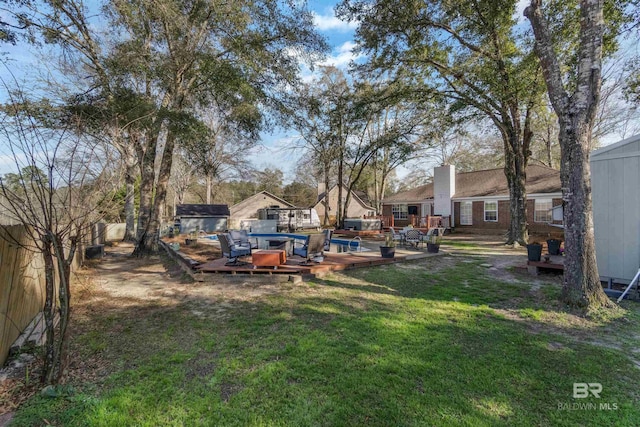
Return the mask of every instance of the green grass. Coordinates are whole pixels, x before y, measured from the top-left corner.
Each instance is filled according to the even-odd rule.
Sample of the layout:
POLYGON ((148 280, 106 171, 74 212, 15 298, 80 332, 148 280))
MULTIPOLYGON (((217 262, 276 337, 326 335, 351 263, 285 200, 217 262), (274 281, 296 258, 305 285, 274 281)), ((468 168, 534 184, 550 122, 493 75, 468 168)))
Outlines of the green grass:
POLYGON ((451 249, 458 250, 465 252, 469 252, 482 253, 483 246, 477 243, 478 242, 469 241, 451 240, 444 236, 441 241, 441 245, 445 246, 451 249))
POLYGON ((317 426, 356 425, 404 426, 433 425, 493 426, 562 425, 638 425, 640 419, 639 396, 640 371, 627 356, 639 345, 638 308, 632 302, 626 310, 592 319, 580 319, 556 306, 557 285, 543 285, 534 293, 529 283, 504 283, 489 277, 479 261, 462 262, 436 258, 406 264, 357 270, 298 287, 292 285, 280 293, 217 306, 217 302, 186 302, 174 307, 131 307, 93 318, 91 331, 76 337, 73 346, 82 357, 109 361, 112 373, 103 379, 76 385, 76 393, 55 398, 36 397, 18 411, 14 425, 116 426, 201 425, 317 426), (572 399, 573 382, 600 382, 603 386, 602 398, 572 399), (559 403, 617 404, 618 410, 558 410, 559 403))

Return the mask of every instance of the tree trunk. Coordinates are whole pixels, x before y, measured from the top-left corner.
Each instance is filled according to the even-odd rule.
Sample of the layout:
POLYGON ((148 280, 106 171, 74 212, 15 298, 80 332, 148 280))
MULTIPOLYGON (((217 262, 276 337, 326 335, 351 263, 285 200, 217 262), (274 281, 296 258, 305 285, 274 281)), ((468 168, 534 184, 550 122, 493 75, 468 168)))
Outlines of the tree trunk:
POLYGON ((504 171, 507 181, 510 197, 510 221, 507 239, 507 244, 512 244, 517 243, 521 245, 526 245, 528 241, 528 232, 526 198, 526 169, 528 158, 524 150, 528 151, 527 141, 524 136, 521 142, 519 133, 514 129, 504 135, 503 136, 505 144, 505 164, 504 171))
POLYGON ((212 176, 208 175, 206 177, 206 202, 207 204, 211 204, 211 194, 212 188, 211 177, 212 176))
POLYGON ((45 324, 45 329, 46 337, 45 341, 43 374, 42 379, 43 383, 49 385, 54 383, 55 375, 55 340, 56 336, 55 331, 55 281, 54 277, 55 273, 53 258, 51 247, 51 241, 49 237, 45 237, 45 242, 43 242, 43 257, 45 268, 45 303, 43 313, 45 324))
POLYGON ((158 136, 149 131, 146 137, 149 141, 149 145, 143 153, 139 151, 141 172, 140 195, 140 202, 137 233, 136 246, 133 252, 133 256, 145 256, 152 252, 152 248, 146 246, 154 240, 149 238, 153 204, 153 191, 155 179, 155 156, 158 136))
POLYGON ((547 137, 545 142, 546 146, 547 164, 548 167, 553 167, 552 158, 552 154, 551 149, 552 151, 551 136, 551 126, 547 124, 547 137))
POLYGON ((325 211, 323 224, 326 226, 330 225, 330 218, 329 211, 330 207, 329 188, 330 190, 329 184, 330 186, 329 174, 330 168, 327 162, 325 162, 324 169, 324 178, 323 176, 325 186, 324 197, 325 211))
POLYGON ((135 181, 138 175, 138 167, 134 153, 132 156, 125 159, 125 184, 126 188, 125 205, 124 207, 126 224, 125 230, 124 241, 136 241, 135 226, 135 181))
POLYGON ((159 245, 158 241, 161 224, 161 209, 166 199, 167 189, 171 171, 174 147, 175 143, 175 137, 172 132, 168 132, 167 135, 155 189, 155 193, 148 227, 142 241, 139 242, 134 254, 138 256, 152 254, 158 251, 159 245))
POLYGON ((77 237, 71 237, 70 242, 69 253, 65 257, 65 249, 61 238, 55 235, 54 242, 55 257, 58 262, 58 288, 59 316, 58 333, 56 345, 56 351, 54 359, 55 377, 55 383, 59 382, 65 369, 66 364, 65 362, 68 329, 71 311, 70 301, 71 297, 70 283, 71 267, 75 254, 77 243, 77 237))
POLYGON ((562 161, 561 178, 563 191, 565 252, 565 266, 563 279, 562 300, 569 305, 582 308, 605 306, 611 304, 600 283, 596 259, 593 224, 590 176, 589 153, 590 129, 585 123, 581 126, 570 123, 560 124, 560 138, 562 150, 561 157, 562 161))
POLYGON ((342 219, 343 217, 343 225, 344 223, 344 219, 347 218, 348 212, 348 208, 351 198, 351 186, 349 186, 346 193, 345 200, 343 208, 343 212, 341 216, 342 219))
POLYGON ((561 174, 563 197, 565 236, 565 267, 563 281, 562 300, 571 306, 592 309, 612 304, 602 289, 597 268, 593 224, 590 179, 589 154, 591 134, 601 87, 602 42, 604 29, 603 4, 601 0, 580 0, 580 44, 578 48, 578 66, 574 83, 574 91, 571 95, 565 90, 560 63, 554 49, 548 24, 541 8, 541 0, 531 0, 531 5, 525 9, 524 14, 530 20, 536 40, 536 52, 540 60, 550 99, 559 121, 559 137, 561 152, 561 174))
POLYGON ((343 187, 342 183, 343 177, 343 166, 344 168, 343 156, 341 153, 339 157, 338 168, 338 174, 337 191, 338 189, 337 198, 336 225, 337 229, 343 229, 344 221, 342 217, 343 201, 343 187))

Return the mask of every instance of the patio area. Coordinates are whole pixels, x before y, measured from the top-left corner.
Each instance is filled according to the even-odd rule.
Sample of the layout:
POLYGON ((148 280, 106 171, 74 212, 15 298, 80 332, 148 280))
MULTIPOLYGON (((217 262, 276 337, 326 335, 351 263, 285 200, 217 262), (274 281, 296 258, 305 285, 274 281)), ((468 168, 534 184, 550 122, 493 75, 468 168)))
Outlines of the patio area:
MULTIPOLYGON (((361 241, 362 249, 357 251, 334 252, 334 248, 328 252, 324 252, 322 261, 307 263, 304 258, 287 254, 285 263, 274 266, 262 266, 253 264, 254 260, 251 255, 241 258, 239 265, 227 265, 228 259, 221 256, 219 242, 206 238, 199 238, 196 244, 198 248, 197 252, 200 256, 196 259, 190 257, 189 252, 195 252, 192 247, 181 246, 178 250, 173 249, 167 242, 161 242, 166 251, 180 263, 185 271, 197 280, 207 280, 205 276, 210 275, 232 275, 281 276, 285 278, 292 275, 304 277, 320 277, 330 272, 379 265, 389 264, 440 255, 437 253, 427 253, 426 248, 418 249, 412 247, 396 246, 394 258, 382 258, 378 247, 385 242, 378 239, 365 239, 361 241), (211 256, 206 256, 207 248, 211 248, 211 256)), ((265 251, 254 250, 252 254, 258 254, 265 251)))

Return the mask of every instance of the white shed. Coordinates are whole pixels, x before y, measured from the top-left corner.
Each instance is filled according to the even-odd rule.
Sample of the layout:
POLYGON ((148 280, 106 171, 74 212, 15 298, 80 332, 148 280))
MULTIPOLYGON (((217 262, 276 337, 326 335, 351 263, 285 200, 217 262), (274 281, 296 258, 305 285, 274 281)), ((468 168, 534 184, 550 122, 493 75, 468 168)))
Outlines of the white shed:
POLYGON ((597 259, 599 274, 604 278, 610 278, 622 283, 630 283, 640 267, 640 134, 591 152, 591 174, 594 226, 597 259))

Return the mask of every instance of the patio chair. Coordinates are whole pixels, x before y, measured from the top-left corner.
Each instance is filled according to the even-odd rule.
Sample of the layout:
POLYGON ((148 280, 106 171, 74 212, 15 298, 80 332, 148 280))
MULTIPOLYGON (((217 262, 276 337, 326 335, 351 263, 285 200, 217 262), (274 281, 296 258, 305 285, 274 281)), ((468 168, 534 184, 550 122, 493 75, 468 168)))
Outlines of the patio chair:
POLYGON ((325 238, 323 250, 328 252, 330 251, 331 239, 333 231, 334 230, 328 229, 323 230, 323 232, 325 236, 325 238))
POLYGON ((406 231, 405 238, 405 242, 410 244, 416 247, 416 248, 420 247, 418 246, 423 243, 423 233, 416 229, 409 229, 406 231))
POLYGON ((234 244, 245 247, 249 247, 251 249, 258 249, 258 242, 257 238, 250 239, 246 230, 229 230, 229 234, 234 244))
POLYGON ((397 241, 401 243, 403 242, 403 237, 400 233, 395 231, 394 227, 390 227, 389 230, 391 232, 393 241, 397 241))
POLYGON ((317 255, 322 255, 325 243, 325 234, 323 233, 321 234, 311 234, 307 236, 303 243, 297 242, 293 249, 293 254, 305 258, 305 263, 309 263, 312 258, 317 255))
POLYGON ((228 259, 227 263, 224 265, 231 266, 236 266, 248 264, 245 262, 240 262, 239 259, 241 257, 251 255, 251 248, 247 246, 236 245, 228 234, 222 233, 218 234, 218 238, 222 252, 222 255, 228 259))
POLYGON ((422 241, 426 243, 439 243, 439 242, 444 230, 443 228, 430 228, 427 233, 422 236, 422 241))

